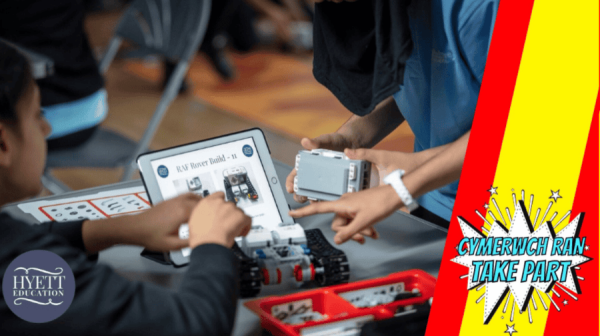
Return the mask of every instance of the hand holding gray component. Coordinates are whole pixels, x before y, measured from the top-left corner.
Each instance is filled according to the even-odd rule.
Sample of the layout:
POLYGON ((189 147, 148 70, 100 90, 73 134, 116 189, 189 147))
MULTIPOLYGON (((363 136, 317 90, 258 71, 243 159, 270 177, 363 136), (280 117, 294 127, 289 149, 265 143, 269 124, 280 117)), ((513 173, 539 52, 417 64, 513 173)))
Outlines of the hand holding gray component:
POLYGON ((310 151, 301 150, 296 157, 296 168, 297 174, 294 180, 294 191, 297 195, 306 197, 311 200, 324 200, 329 201, 338 199, 342 195, 348 192, 355 192, 369 188, 371 168, 371 163, 367 161, 349 159, 344 153, 340 152, 322 149, 318 149, 310 151))

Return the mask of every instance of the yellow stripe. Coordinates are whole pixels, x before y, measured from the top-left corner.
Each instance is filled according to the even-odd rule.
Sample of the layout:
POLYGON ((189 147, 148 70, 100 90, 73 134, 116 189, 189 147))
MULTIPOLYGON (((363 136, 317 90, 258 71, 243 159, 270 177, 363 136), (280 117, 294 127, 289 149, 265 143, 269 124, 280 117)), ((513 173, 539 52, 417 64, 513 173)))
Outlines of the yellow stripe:
MULTIPOLYGON (((576 1, 567 3, 563 1, 537 0, 534 5, 517 80, 494 182, 499 194, 495 197, 506 219, 504 208, 508 206, 513 213, 512 188, 520 200, 522 188, 526 193, 526 204, 529 209, 529 195, 535 194, 533 209, 541 208, 539 223, 549 203, 550 190, 560 189, 561 199, 553 205, 547 216, 546 221, 557 211, 555 223, 572 207, 598 88, 598 55, 599 5, 597 0, 576 1)), ((504 301, 488 325, 483 325, 484 300, 477 304, 476 300, 483 294, 482 290, 469 292, 460 335, 501 335, 506 329, 506 324, 514 324, 519 335, 543 335, 548 315, 540 303, 538 295, 534 294, 538 307, 537 312, 531 307, 533 324, 529 324, 527 312, 519 314, 515 303, 514 322, 509 322, 513 298, 509 302, 507 312, 503 313, 504 301)), ((549 309, 555 309, 547 297, 545 301, 549 309)), ((558 229, 569 221, 565 220, 558 229)))

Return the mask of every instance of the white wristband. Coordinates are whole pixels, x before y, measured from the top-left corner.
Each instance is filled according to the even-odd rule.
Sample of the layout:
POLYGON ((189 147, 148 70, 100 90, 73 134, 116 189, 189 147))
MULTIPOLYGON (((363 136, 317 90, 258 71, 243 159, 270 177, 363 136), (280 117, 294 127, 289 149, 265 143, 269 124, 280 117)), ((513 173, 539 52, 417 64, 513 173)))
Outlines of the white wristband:
POLYGON ((392 172, 386 176, 383 180, 384 183, 392 186, 404 204, 405 207, 411 212, 419 207, 418 203, 414 200, 410 193, 404 184, 401 177, 405 174, 404 170, 399 169, 392 172))

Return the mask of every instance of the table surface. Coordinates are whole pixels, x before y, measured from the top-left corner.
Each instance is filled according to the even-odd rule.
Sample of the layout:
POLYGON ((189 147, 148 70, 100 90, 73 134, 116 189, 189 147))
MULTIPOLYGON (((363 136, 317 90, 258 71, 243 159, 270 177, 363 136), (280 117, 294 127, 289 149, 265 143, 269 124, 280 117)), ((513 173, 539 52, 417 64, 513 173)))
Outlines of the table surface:
MULTIPOLYGON (((387 275, 394 272, 415 269, 421 269, 437 277, 445 242, 446 234, 432 224, 402 212, 397 212, 375 226, 381 237, 377 240, 368 240, 364 246, 351 241, 337 247, 345 252, 349 260, 352 281, 368 279, 387 275)), ((177 288, 187 267, 177 268, 153 262, 140 256, 141 247, 133 246, 116 246, 99 253, 99 262, 109 265, 127 279, 151 282, 170 288, 177 288)), ((257 316, 243 306, 244 300, 240 300, 233 335, 261 335, 260 322, 257 316)), ((114 184, 43 198, 49 200, 89 195, 104 191, 140 186, 143 182, 137 180, 128 182, 114 184)), ((329 228, 334 215, 317 215, 297 220, 305 229, 319 228, 331 243, 333 238, 333 231, 329 228)), ((279 285, 264 286, 259 296, 283 295, 315 287, 305 286, 299 287, 291 282, 279 285)), ((31 215, 23 213, 15 204, 6 206, 3 210, 15 217, 28 222, 37 222, 31 215)), ((279 180, 283 182, 291 170, 290 166, 274 161, 279 180)), ((288 202, 293 209, 302 206, 294 201, 291 195, 285 193, 288 202)))

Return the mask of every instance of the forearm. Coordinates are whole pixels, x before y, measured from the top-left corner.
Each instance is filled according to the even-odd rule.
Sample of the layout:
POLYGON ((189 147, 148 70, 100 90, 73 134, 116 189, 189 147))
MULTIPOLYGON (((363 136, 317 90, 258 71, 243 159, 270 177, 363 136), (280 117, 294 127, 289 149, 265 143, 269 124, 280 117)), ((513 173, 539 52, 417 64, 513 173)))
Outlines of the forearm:
POLYGON ((428 192, 439 188, 459 179, 461 173, 470 134, 470 130, 456 141, 436 150, 435 154, 413 171, 407 174, 403 179, 404 183, 414 198, 419 197, 428 192))
POLYGON ((444 151, 450 147, 453 143, 449 143, 444 145, 435 147, 415 153, 414 152, 415 164, 417 167, 422 165, 444 151))
POLYGON ((405 120, 400 111, 393 97, 389 97, 377 105, 371 113, 362 117, 354 115, 347 120, 336 132, 344 135, 352 141, 353 148, 371 148, 392 132, 405 120))
POLYGON ((81 232, 86 252, 91 254, 96 253, 117 244, 137 244, 131 239, 131 235, 127 233, 131 230, 131 226, 135 224, 128 220, 130 216, 121 216, 121 217, 98 220, 93 221, 87 220, 83 222, 81 232))

